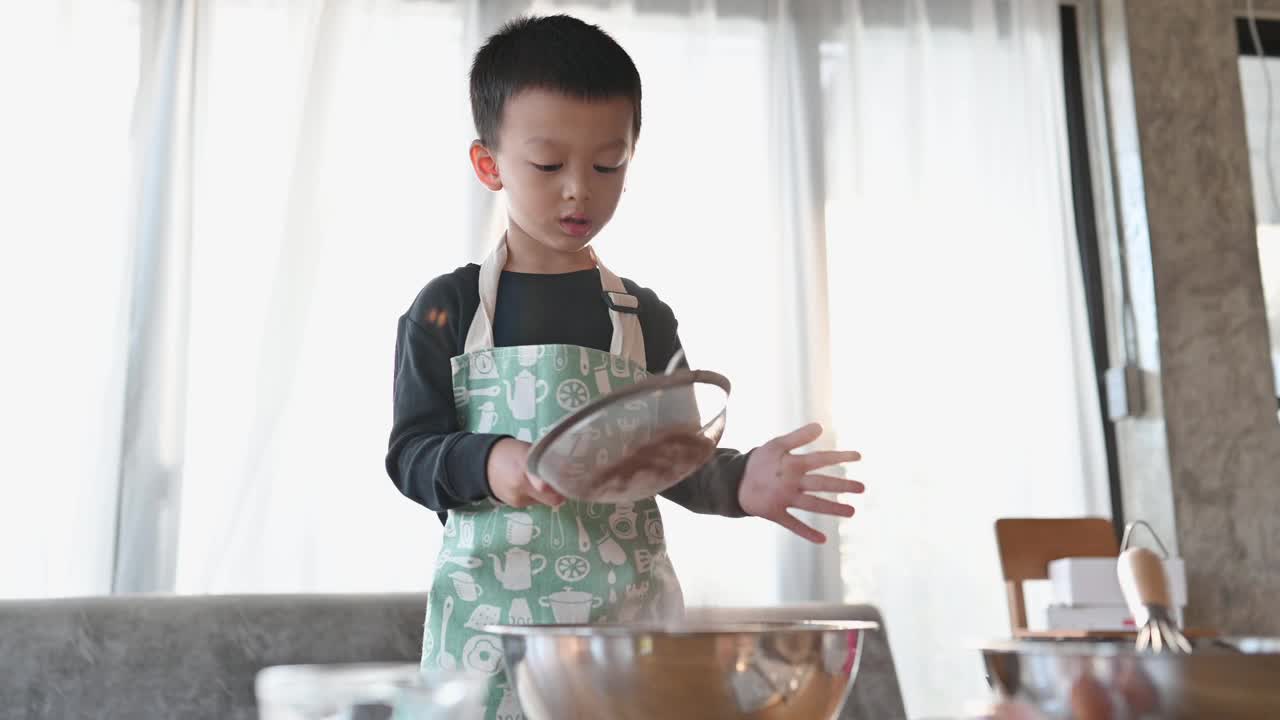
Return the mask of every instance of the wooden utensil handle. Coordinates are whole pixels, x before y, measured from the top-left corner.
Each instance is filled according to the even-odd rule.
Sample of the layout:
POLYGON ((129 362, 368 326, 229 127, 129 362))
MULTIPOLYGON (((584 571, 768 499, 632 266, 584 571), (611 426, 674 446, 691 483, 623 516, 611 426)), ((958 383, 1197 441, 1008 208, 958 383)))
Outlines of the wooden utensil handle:
POLYGON ((1162 559, 1151 550, 1144 548, 1133 548, 1120 553, 1117 566, 1118 578, 1131 612, 1136 616, 1142 614, 1146 607, 1157 606, 1167 609, 1171 607, 1171 599, 1168 582, 1162 559))

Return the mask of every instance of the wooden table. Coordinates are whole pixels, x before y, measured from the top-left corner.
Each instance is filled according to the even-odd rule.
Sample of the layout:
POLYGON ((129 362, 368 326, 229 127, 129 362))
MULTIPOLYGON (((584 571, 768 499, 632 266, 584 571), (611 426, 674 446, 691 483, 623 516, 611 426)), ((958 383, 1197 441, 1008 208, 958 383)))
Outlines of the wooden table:
MULTIPOLYGON (((1019 629, 1013 635, 1014 639, 1023 640, 1128 640, 1132 641, 1136 639, 1137 631, 1076 630, 1029 630, 1019 629)), ((1189 639, 1208 639, 1220 637, 1220 632, 1202 628, 1185 628, 1182 633, 1189 639)))

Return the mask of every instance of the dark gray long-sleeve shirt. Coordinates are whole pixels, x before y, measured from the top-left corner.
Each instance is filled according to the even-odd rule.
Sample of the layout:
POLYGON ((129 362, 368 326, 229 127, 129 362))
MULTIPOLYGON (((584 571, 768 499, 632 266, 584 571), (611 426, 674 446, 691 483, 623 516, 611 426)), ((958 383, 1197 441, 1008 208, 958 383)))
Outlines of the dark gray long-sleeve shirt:
MULTIPOLYGON (((479 265, 471 264, 430 281, 399 321, 395 357, 393 425, 385 469, 403 495, 447 518, 447 511, 491 497, 486 471, 489 452, 502 436, 461 431, 454 405, 450 359, 461 353, 473 317, 479 306, 478 287, 479 265)), ((494 321, 494 342, 498 347, 545 344, 569 344, 609 351, 612 329, 598 271, 592 270, 564 274, 544 275, 504 272, 500 279, 494 321)), ((738 501, 738 491, 749 454, 721 448, 707 465, 662 495, 694 512, 739 517, 745 515, 738 501)), ((625 288, 639 299, 639 318, 644 336, 648 370, 661 372, 680 347, 674 313, 651 291, 623 278, 625 288)))

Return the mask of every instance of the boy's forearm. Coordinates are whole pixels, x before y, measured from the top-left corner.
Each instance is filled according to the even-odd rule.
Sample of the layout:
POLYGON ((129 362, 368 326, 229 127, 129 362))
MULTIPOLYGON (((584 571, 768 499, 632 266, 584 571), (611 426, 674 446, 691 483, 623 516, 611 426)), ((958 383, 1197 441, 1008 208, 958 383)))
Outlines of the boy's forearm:
POLYGON ((444 308, 447 315, 456 316, 456 299, 446 284, 433 283, 422 293, 412 310, 400 318, 397 329, 396 356, 393 395, 393 422, 385 461, 386 471, 401 493, 418 504, 440 513, 488 498, 487 461, 492 448, 503 436, 463 432, 458 423, 453 393, 449 358, 458 353, 454 341, 454 327, 422 326, 415 319, 423 316, 426 308, 444 308))
POLYGON ((387 457, 387 471, 402 494, 433 511, 442 512, 471 504, 490 497, 486 468, 489 455, 494 445, 507 436, 461 432, 444 433, 416 433, 393 443, 387 457))
POLYGON ((744 517, 748 514, 742 509, 738 496, 743 476, 750 454, 728 449, 720 449, 708 463, 688 477, 662 494, 667 499, 678 504, 695 513, 717 515, 728 517, 744 517))

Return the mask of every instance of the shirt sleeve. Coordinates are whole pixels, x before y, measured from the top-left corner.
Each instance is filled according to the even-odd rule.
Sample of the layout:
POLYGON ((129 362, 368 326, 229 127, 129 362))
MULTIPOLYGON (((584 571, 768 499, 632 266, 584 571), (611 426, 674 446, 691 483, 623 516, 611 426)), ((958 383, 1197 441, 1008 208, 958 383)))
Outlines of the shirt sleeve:
POLYGON ((489 453, 503 435, 469 433, 461 431, 453 400, 451 358, 458 354, 460 331, 467 319, 465 292, 455 276, 444 276, 430 283, 419 295, 410 309, 399 318, 395 351, 393 395, 393 423, 385 463, 387 473, 401 493, 421 505, 440 514, 491 497, 486 473, 489 453))
MULTIPOLYGON (((692 512, 730 517, 743 517, 747 515, 739 503, 739 490, 750 454, 731 449, 720 448, 708 463, 676 485, 661 493, 663 497, 684 507, 692 512)), ((633 286, 629 290, 638 296, 641 306, 641 322, 645 340, 648 367, 653 372, 662 372, 675 354, 682 347, 678 334, 678 324, 672 310, 651 291, 633 286)), ((686 369, 690 366, 686 355, 676 366, 686 369)))

